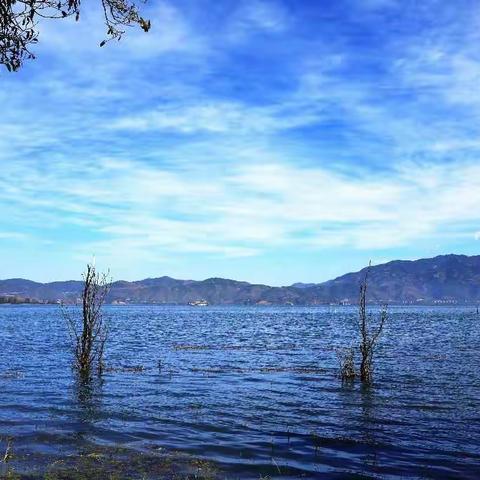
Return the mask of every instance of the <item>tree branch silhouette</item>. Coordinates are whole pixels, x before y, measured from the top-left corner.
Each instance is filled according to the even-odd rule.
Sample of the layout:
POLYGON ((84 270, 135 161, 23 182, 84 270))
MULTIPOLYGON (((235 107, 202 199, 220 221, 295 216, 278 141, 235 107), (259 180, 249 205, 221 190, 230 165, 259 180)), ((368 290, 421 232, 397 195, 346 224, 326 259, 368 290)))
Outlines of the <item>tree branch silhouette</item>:
MULTIPOLYGON (((73 16, 78 21, 80 16, 81 8, 81 0, 0 0, 0 63, 6 66, 9 71, 16 71, 20 69, 26 59, 34 59, 35 55, 31 50, 32 45, 38 42, 38 19, 59 19, 73 16)), ((100 46, 104 46, 109 41, 114 39, 119 40, 125 32, 125 28, 137 25, 147 33, 151 26, 150 21, 141 17, 136 4, 131 0, 97 0, 101 3, 106 29, 106 38, 100 42, 100 46)))

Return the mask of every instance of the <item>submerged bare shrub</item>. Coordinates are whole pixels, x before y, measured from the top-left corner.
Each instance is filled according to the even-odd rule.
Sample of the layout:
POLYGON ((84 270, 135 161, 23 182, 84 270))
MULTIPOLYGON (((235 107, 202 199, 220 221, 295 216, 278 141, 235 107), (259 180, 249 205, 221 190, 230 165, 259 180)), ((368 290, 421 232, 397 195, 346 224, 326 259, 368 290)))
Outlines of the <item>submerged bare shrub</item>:
POLYGON ((388 317, 387 307, 384 305, 381 310, 378 322, 374 326, 370 315, 367 312, 366 303, 368 280, 368 276, 371 264, 370 263, 360 287, 359 314, 359 327, 361 339, 360 344, 361 361, 359 374, 362 382, 371 383, 373 372, 373 364, 375 349, 379 338, 383 330, 384 325, 388 317))
POLYGON ((351 381, 358 377, 364 383, 370 383, 372 379, 374 366, 374 356, 376 347, 388 316, 387 307, 382 307, 378 321, 374 322, 371 315, 367 313, 367 297, 368 277, 371 264, 369 264, 364 279, 360 285, 359 308, 359 314, 358 325, 360 337, 359 349, 361 358, 359 370, 357 372, 355 361, 355 350, 353 347, 337 350, 337 354, 340 365, 340 376, 343 381, 351 381))
POLYGON ((351 347, 346 349, 341 350, 337 350, 337 355, 339 360, 340 366, 340 376, 343 381, 350 381, 355 379, 356 375, 354 353, 354 349, 355 348, 351 347))
POLYGON ((102 308, 109 290, 111 282, 107 274, 97 272, 95 266, 88 264, 86 270, 83 275, 84 283, 82 294, 82 312, 81 319, 64 309, 64 314, 68 323, 73 344, 74 358, 74 366, 82 378, 89 377, 95 368, 100 375, 104 367, 103 359, 105 346, 108 334, 108 329, 106 324, 102 315, 102 308))

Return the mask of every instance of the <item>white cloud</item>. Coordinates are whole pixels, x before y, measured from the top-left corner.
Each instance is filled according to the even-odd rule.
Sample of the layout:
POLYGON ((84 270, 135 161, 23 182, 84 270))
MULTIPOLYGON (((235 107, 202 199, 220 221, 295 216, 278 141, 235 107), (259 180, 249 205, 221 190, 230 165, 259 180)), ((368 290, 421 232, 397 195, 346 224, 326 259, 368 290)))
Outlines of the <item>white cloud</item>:
POLYGON ((0 232, 0 239, 15 240, 22 240, 27 238, 27 235, 23 233, 18 232, 14 232, 2 231, 4 232, 0 232))
MULTIPOLYGON (((203 45, 201 38, 194 33, 187 20, 177 8, 169 2, 163 1, 158 1, 140 6, 141 14, 152 21, 152 27, 147 34, 138 27, 128 28, 120 43, 113 41, 103 48, 99 48, 100 42, 107 38, 103 12, 99 5, 92 4, 87 8, 82 8, 80 19, 77 23, 71 18, 54 21, 49 19, 42 20, 39 27, 40 33, 39 42, 37 50, 39 54, 55 54, 60 53, 64 59, 69 61, 84 62, 87 57, 92 61, 97 61, 103 58, 111 67, 111 61, 121 59, 125 61, 149 57, 164 53, 194 51, 203 45)), ((88 63, 84 65, 88 69, 93 65, 88 63)))
POLYGON ((281 4, 272 0, 242 0, 230 19, 227 36, 230 41, 237 42, 245 40, 252 34, 259 32, 274 34, 284 32, 288 27, 290 20, 285 7, 281 4))
MULTIPOLYGON (((299 167, 280 159, 264 165, 247 164, 231 167, 207 179, 198 174, 194 167, 174 170, 129 160, 115 161, 100 159, 90 162, 58 162, 41 169, 34 163, 13 164, 6 167, 1 183, 7 185, 16 179, 16 189, 1 188, 0 203, 9 202, 12 221, 24 208, 39 222, 63 228, 78 225, 91 233, 89 242, 74 242, 76 251, 103 256, 117 255, 118 262, 125 255, 141 258, 196 252, 218 256, 251 256, 268 250, 287 246, 305 250, 335 246, 363 249, 391 248, 440 237, 447 228, 460 237, 465 235, 465 228, 475 231, 480 219, 476 206, 480 205, 480 166, 475 164, 452 165, 406 164, 392 175, 363 173, 359 176, 347 176, 321 166, 299 167)), ((42 233, 48 241, 49 232, 46 228, 42 233)))
POLYGON ((320 119, 320 113, 313 108, 294 102, 262 107, 249 106, 238 102, 220 100, 183 105, 175 104, 159 107, 153 111, 147 111, 141 114, 130 115, 113 120, 108 127, 115 129, 136 131, 155 130, 166 130, 187 133, 205 132, 214 133, 230 133, 243 134, 253 132, 271 132, 294 128, 314 123, 320 119))
MULTIPOLYGON (((327 28, 311 36, 280 1, 238 1, 234 10, 219 6, 222 15, 205 18, 197 8, 162 1, 149 3, 153 27, 149 34, 130 29, 122 42, 99 49, 98 42, 105 36, 101 16, 89 9, 80 22, 46 22, 37 54, 49 62, 29 78, 27 64, 18 85, 9 76, 0 94, 2 113, 0 147, 0 205, 9 215, 5 231, 15 232, 28 222, 46 240, 69 246, 80 255, 100 254, 128 262, 194 252, 223 257, 258 255, 267 250, 290 248, 297 252, 337 246, 354 249, 392 248, 445 237, 469 239, 478 229, 480 196, 479 133, 476 119, 480 113, 478 54, 470 48, 439 37, 429 29, 428 35, 388 35, 375 56, 367 42, 347 48, 356 27, 348 21, 337 35, 327 28), (210 18, 223 19, 212 27, 210 18)), ((364 1, 369 22, 378 14, 373 10, 395 5, 393 0, 364 1)))

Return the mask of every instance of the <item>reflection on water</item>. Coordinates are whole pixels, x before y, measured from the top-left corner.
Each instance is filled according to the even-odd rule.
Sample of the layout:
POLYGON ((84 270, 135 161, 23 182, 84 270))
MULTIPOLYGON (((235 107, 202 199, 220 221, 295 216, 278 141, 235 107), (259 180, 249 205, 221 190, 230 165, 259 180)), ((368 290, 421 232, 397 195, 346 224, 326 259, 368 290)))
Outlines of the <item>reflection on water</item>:
POLYGON ((365 472, 376 471, 377 463, 377 441, 375 433, 375 426, 378 422, 378 420, 375 416, 375 398, 373 388, 369 385, 363 385, 360 387, 361 399, 361 405, 360 428, 363 432, 362 441, 368 447, 364 458, 365 472))
POLYGON ((100 377, 88 377, 72 374, 75 378, 72 392, 73 396, 72 404, 77 406, 79 430, 78 433, 79 437, 92 431, 93 424, 102 418, 102 395, 103 379, 100 377))
POLYGON ((257 478, 261 475, 301 478, 353 478, 360 475, 392 478, 475 478, 480 459, 480 332, 478 316, 468 309, 393 308, 379 349, 374 386, 367 388, 338 380, 336 348, 351 344, 356 335, 356 312, 354 308, 254 308, 110 307, 105 311, 112 327, 103 380, 80 381, 72 374, 68 332, 56 307, 4 306, 0 308, 0 437, 13 436, 19 458, 65 459, 96 444, 97 448, 126 447, 140 453, 177 451, 217 462, 227 478, 257 478))

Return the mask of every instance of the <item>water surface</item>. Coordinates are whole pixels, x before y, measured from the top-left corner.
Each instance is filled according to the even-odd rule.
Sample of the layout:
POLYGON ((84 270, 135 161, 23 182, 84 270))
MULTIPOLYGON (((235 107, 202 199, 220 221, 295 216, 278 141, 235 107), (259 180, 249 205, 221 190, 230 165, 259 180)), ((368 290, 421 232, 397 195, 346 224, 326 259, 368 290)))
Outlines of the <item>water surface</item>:
POLYGON ((24 469, 32 468, 37 454, 59 459, 76 452, 85 445, 121 446, 140 451, 178 451, 218 463, 225 478, 258 478, 262 475, 281 478, 428 478, 478 478, 480 462, 480 318, 472 308, 393 308, 378 350, 374 386, 343 385, 337 376, 338 366, 336 348, 352 344, 356 338, 356 309, 352 307, 206 307, 108 306, 105 310, 111 329, 106 362, 110 368, 101 384, 86 390, 79 388, 72 373, 70 345, 65 322, 56 306, 0 306, 0 438, 13 437, 14 448, 25 460, 24 469))

